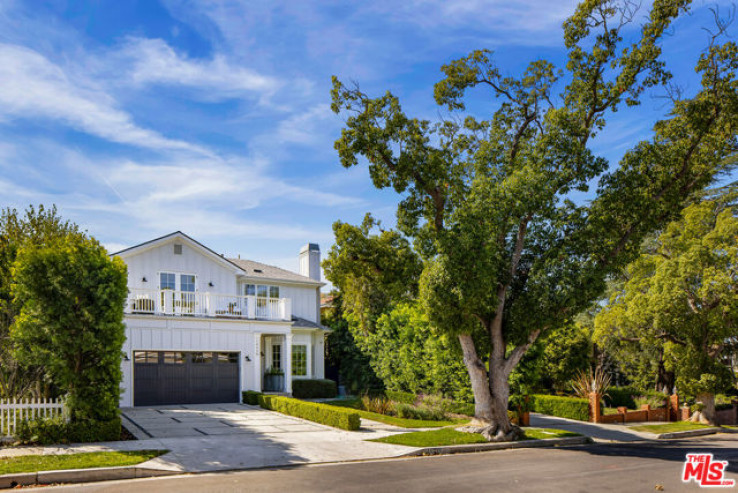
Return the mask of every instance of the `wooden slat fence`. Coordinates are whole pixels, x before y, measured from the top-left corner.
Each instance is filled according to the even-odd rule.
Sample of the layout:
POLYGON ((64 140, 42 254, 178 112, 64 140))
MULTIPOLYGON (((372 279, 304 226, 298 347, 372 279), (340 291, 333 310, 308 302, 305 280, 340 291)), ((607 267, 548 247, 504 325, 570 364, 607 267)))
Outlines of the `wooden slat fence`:
POLYGON ((32 398, 23 398, 15 399, 0 399, 0 437, 10 437, 15 435, 21 422, 40 418, 42 419, 63 416, 66 420, 66 410, 62 399, 32 398))

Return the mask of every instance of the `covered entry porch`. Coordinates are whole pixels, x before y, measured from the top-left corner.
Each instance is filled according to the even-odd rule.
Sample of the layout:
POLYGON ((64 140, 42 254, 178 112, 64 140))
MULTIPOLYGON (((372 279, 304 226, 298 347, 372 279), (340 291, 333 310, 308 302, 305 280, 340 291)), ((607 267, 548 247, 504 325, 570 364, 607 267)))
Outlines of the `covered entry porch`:
POLYGON ((263 333, 258 338, 260 362, 257 368, 261 367, 261 391, 291 394, 293 381, 299 379, 321 378, 324 376, 315 372, 316 364, 322 365, 322 358, 315 358, 316 350, 323 350, 322 335, 316 349, 316 340, 312 330, 298 330, 289 333, 275 334, 263 333))

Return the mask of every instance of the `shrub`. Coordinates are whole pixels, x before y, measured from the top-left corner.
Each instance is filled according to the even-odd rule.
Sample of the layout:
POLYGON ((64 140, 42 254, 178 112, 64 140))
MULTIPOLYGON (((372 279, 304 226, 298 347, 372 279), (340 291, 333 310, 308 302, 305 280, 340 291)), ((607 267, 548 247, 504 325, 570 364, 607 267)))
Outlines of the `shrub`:
POLYGON ((45 419, 38 419, 20 422, 16 438, 23 444, 33 444, 46 445, 64 443, 80 443, 110 441, 116 441, 120 439, 121 431, 121 421, 119 417, 106 421, 91 421, 66 422, 60 417, 45 419))
POLYGON ((397 403, 395 406, 396 415, 400 418, 407 419, 412 419, 432 421, 438 421, 446 419, 446 414, 440 409, 435 409, 419 406, 418 407, 403 403, 397 403))
POLYGON ((544 395, 538 394, 531 396, 531 409, 535 412, 560 417, 584 421, 589 421, 589 403, 587 399, 544 395))
POLYGON ((393 404, 390 400, 383 396, 372 397, 368 395, 363 395, 361 399, 363 409, 367 411, 386 415, 390 414, 393 409, 393 404))
POLYGON ((715 395, 715 406, 716 410, 720 410, 731 409, 733 408, 733 400, 735 397, 722 394, 715 395))
POLYGON ((649 392, 644 395, 640 395, 634 398, 636 408, 640 409, 644 405, 650 405, 653 409, 659 408, 663 408, 667 407, 668 402, 668 398, 664 394, 656 392, 652 393, 649 392))
POLYGON ((295 398, 333 398, 337 396, 337 385, 335 381, 327 379, 294 379, 292 383, 292 393, 295 398))
POLYGON ((451 413, 464 415, 469 416, 474 416, 475 412, 475 403, 467 403, 453 402, 446 410, 451 413))
POLYGON ((416 403, 417 397, 415 394, 407 392, 387 390, 384 394, 391 400, 397 402, 412 405, 416 403))
POLYGON ((359 414, 352 410, 347 408, 339 408, 323 404, 302 401, 298 399, 280 396, 268 395, 260 394, 258 398, 259 405, 263 408, 338 428, 353 431, 359 429, 361 423, 359 414))
POLYGON ((612 387, 607 391, 607 395, 603 396, 603 399, 607 407, 625 407, 633 410, 636 406, 634 399, 634 396, 639 395, 639 391, 632 387, 625 386, 623 387, 612 387))
POLYGON ((253 391, 249 391, 242 392, 242 399, 243 403, 251 405, 259 405, 258 397, 263 394, 261 392, 253 391))

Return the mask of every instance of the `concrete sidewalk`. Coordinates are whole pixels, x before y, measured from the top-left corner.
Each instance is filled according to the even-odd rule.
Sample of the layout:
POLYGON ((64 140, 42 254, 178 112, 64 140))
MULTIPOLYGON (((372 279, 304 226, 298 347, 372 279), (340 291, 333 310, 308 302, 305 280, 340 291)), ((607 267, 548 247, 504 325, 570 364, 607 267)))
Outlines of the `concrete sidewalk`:
POLYGON ((302 464, 362 460, 402 456, 416 448, 389 444, 364 441, 412 430, 371 423, 357 432, 349 432, 250 406, 240 405, 215 406, 205 405, 149 409, 123 410, 123 423, 141 439, 137 440, 88 444, 78 444, 42 447, 0 448, 0 457, 36 454, 60 454, 105 451, 125 451, 150 449, 169 450, 167 454, 136 466, 142 468, 184 472, 200 472, 284 466, 302 464), (131 417, 138 424, 137 430, 130 422, 131 417))
MULTIPOLYGON (((544 428, 554 428, 578 433, 591 438, 597 442, 633 442, 654 439, 654 434, 635 431, 625 425, 609 424, 598 424, 573 420, 534 413, 530 414, 530 422, 531 426, 544 428)), ((648 423, 637 423, 640 424, 650 424, 648 423)))

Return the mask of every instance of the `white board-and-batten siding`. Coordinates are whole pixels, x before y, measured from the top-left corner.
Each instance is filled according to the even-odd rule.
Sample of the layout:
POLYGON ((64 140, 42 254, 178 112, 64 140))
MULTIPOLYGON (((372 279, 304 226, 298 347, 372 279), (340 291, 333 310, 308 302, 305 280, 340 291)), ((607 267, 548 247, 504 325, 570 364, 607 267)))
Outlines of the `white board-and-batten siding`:
POLYGON ((186 244, 178 243, 182 245, 182 254, 174 254, 174 241, 163 245, 146 250, 138 254, 129 256, 124 259, 128 267, 128 289, 148 289, 153 290, 160 289, 159 272, 171 272, 179 274, 196 274, 196 291, 201 292, 211 291, 209 292, 224 294, 239 294, 237 285, 236 268, 230 269, 214 261, 186 244), (144 277, 147 281, 143 281, 144 277), (211 282, 213 286, 209 286, 211 282))
POLYGON ((262 334, 286 334, 290 332, 290 325, 286 323, 255 323, 240 321, 216 320, 186 320, 148 316, 128 316, 125 321, 127 339, 123 347, 124 352, 130 356, 128 361, 123 361, 122 366, 123 373, 122 392, 120 403, 121 407, 133 406, 133 352, 142 350, 159 351, 175 351, 238 352, 240 369, 240 389, 244 390, 260 388, 261 369, 257 364, 259 359, 256 355, 256 343, 262 334), (251 361, 245 361, 247 355, 251 361))

